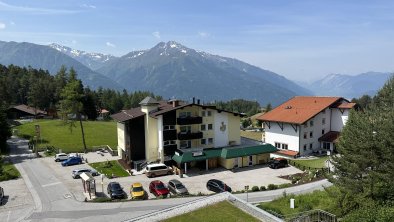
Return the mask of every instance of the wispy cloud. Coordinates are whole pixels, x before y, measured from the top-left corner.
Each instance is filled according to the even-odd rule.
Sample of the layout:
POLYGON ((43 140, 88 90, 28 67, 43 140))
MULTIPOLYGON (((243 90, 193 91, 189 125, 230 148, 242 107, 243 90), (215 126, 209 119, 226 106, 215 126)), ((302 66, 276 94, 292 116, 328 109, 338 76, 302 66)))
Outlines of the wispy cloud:
POLYGON ((0 22, 0 30, 7 28, 6 27, 5 23, 0 22))
POLYGON ((20 6, 8 4, 1 1, 0 2, 0 11, 10 11, 26 13, 41 14, 71 14, 80 12, 76 10, 52 9, 48 8, 41 8, 24 6, 20 6))
POLYGON ((83 8, 96 9, 96 6, 95 5, 83 4, 80 6, 83 8))
POLYGON ((160 33, 161 32, 156 31, 151 34, 156 38, 159 39, 161 38, 160 33))
POLYGON ((112 48, 116 47, 116 45, 110 42, 106 42, 106 46, 110 47, 114 47, 112 48))
POLYGON ((10 21, 10 25, 16 25, 16 23, 12 21, 10 21))
POLYGON ((211 35, 209 33, 205 32, 198 32, 198 35, 203 38, 209 37, 211 35))

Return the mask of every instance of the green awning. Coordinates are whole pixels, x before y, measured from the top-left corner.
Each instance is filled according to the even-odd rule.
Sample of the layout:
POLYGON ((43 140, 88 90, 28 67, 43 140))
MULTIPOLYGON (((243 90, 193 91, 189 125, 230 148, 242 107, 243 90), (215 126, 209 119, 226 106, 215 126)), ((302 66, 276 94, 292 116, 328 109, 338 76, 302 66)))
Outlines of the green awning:
POLYGON ((172 156, 172 159, 178 163, 183 163, 195 161, 200 161, 208 159, 220 157, 220 156, 222 149, 218 148, 214 148, 212 149, 205 149, 201 151, 191 152, 187 151, 187 152, 180 153, 182 152, 177 151, 177 153, 172 156), (178 153, 179 155, 176 154, 178 153))
POLYGON ((235 147, 217 148, 205 149, 201 151, 194 151, 196 152, 188 151, 177 151, 171 158, 178 163, 185 163, 195 161, 200 161, 208 159, 222 157, 220 158, 229 159, 239 157, 248 156, 266 153, 272 153, 278 151, 275 147, 269 144, 260 145, 247 147, 235 147))
POLYGON ((248 147, 233 147, 223 148, 221 153, 221 157, 225 159, 229 159, 239 157, 255 155, 260 154, 268 153, 272 153, 277 151, 277 148, 276 148, 270 144, 263 144, 265 145, 260 145, 248 147))

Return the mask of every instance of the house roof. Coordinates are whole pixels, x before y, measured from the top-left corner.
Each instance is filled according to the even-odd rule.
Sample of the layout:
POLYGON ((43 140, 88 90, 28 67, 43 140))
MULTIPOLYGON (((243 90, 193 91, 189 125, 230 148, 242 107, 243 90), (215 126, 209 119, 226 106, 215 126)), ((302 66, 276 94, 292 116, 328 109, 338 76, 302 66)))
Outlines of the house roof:
POLYGON ((320 137, 318 140, 319 141, 328 142, 332 142, 336 143, 339 137, 340 133, 341 132, 334 131, 330 131, 320 137))
POLYGON ((341 103, 336 106, 335 108, 344 109, 351 109, 356 106, 356 103, 348 103, 344 102, 346 103, 341 103))
POLYGON ((151 97, 148 96, 142 100, 139 104, 142 105, 155 105, 160 103, 155 99, 151 97))
POLYGON ((325 97, 303 96, 296 96, 291 99, 280 105, 274 109, 264 114, 257 118, 258 120, 276 122, 281 122, 297 124, 302 124, 304 123, 328 107, 344 99, 341 97, 325 97))
POLYGON ((287 150, 279 150, 273 154, 288 156, 290 157, 294 157, 299 154, 298 153, 297 151, 287 150))
POLYGON ((180 152, 182 151, 177 151, 179 155, 176 154, 172 156, 172 159, 178 163, 183 163, 195 161, 199 161, 208 159, 222 157, 220 158, 229 159, 240 157, 254 155, 266 153, 272 153, 278 150, 270 144, 262 144, 264 145, 250 146, 227 147, 221 148, 217 148, 205 149, 201 151, 189 152, 191 151, 180 152))
POLYGON ((278 149, 270 144, 264 144, 262 145, 246 147, 236 147, 226 148, 222 149, 221 156, 221 157, 225 159, 229 159, 239 157, 254 155, 266 153, 272 153, 276 151, 278 149))
POLYGON ((121 112, 111 115, 112 118, 119 122, 123 122, 128 120, 142 116, 146 115, 144 114, 146 113, 142 112, 140 108, 132 108, 134 109, 126 110, 122 110, 121 112))
POLYGON ((41 111, 43 110, 38 109, 22 104, 20 105, 19 105, 11 107, 11 109, 15 109, 32 115, 47 115, 47 112, 45 111, 41 111))

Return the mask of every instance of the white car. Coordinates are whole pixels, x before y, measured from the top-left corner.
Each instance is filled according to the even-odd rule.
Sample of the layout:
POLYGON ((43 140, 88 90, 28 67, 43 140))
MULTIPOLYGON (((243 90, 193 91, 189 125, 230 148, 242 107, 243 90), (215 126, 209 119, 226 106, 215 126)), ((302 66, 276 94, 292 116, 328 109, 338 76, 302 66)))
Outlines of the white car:
POLYGON ((78 179, 82 173, 89 173, 93 176, 98 176, 99 174, 96 170, 92 169, 84 168, 80 169, 76 169, 72 171, 72 176, 74 179, 78 179))
POLYGON ((56 154, 54 159, 56 163, 57 162, 67 160, 69 157, 69 155, 64 153, 58 153, 60 154, 56 154))

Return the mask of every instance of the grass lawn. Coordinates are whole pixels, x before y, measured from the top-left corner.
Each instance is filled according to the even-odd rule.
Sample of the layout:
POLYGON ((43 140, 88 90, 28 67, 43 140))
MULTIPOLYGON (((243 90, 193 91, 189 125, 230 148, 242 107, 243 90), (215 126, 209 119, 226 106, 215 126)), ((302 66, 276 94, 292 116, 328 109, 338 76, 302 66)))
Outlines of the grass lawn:
POLYGON ((116 160, 112 160, 114 161, 107 161, 95 163, 90 163, 89 165, 98 171, 99 173, 104 174, 109 178, 111 178, 113 173, 116 177, 122 177, 129 176, 129 175, 116 160))
POLYGON ((318 157, 317 159, 305 160, 298 159, 296 160, 291 160, 291 161, 306 167, 317 168, 325 168, 325 161, 329 159, 329 156, 326 156, 322 157, 318 157))
POLYGON ((223 201, 216 204, 205 207, 189 213, 164 220, 166 222, 189 222, 194 221, 215 222, 241 222, 245 221, 249 222, 260 221, 252 216, 237 208, 227 201, 223 201))
MULTIPOLYGON (((36 124, 40 125, 41 135, 43 142, 40 147, 48 146, 49 145, 62 149, 62 152, 70 153, 71 152, 83 152, 83 146, 80 126, 79 122, 75 122, 76 127, 70 131, 69 125, 65 125, 63 121, 59 120, 35 120, 35 121, 23 124, 17 127, 19 136, 35 136, 35 126, 36 124)), ((93 146, 108 145, 112 148, 116 148, 117 144, 117 136, 116 123, 111 121, 110 122, 98 121, 83 121, 86 144, 88 148, 92 148, 93 146)))
POLYGON ((1 162, 2 171, 0 175, 0 182, 3 181, 19 178, 21 176, 19 172, 12 163, 8 162, 4 162, 3 160, 0 160, 1 162))
MULTIPOLYGON (((260 204, 257 206, 265 210, 272 211, 282 215, 289 215, 311 210, 316 209, 320 209, 334 214, 339 215, 338 209, 335 205, 335 201, 334 197, 330 195, 327 191, 323 190, 324 191, 314 191, 313 193, 298 195, 287 195, 273 201, 260 204), (291 197, 295 199, 295 208, 293 209, 290 208, 290 201, 291 197)), ((335 193, 337 190, 337 188, 332 186, 326 189, 329 191, 335 193)))
POLYGON ((239 132, 241 132, 241 136, 244 137, 255 140, 260 141, 262 140, 262 132, 245 131, 242 130, 239 132))

